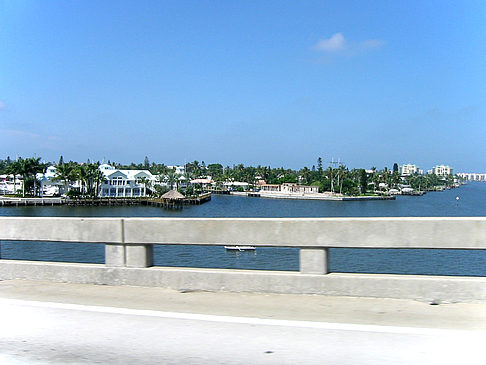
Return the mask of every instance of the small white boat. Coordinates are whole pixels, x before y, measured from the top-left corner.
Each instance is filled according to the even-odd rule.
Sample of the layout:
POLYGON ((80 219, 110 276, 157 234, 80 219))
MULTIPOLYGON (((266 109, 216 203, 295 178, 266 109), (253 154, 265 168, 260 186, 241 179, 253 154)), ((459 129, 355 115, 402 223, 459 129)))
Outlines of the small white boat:
POLYGON ((255 250, 255 247, 253 246, 243 246, 233 245, 231 246, 224 246, 226 250, 238 251, 242 251, 255 250))

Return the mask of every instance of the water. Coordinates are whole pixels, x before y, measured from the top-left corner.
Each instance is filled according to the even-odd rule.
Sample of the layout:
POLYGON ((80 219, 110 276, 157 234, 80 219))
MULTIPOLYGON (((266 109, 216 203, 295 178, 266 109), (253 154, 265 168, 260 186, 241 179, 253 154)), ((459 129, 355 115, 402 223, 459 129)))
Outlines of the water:
MULTIPOLYGON (((372 217, 417 216, 486 216, 486 183, 471 183, 458 189, 429 193, 421 197, 400 196, 394 201, 358 201, 354 202, 293 200, 253 198, 219 195, 214 195, 211 202, 198 206, 189 206, 182 210, 165 210, 160 208, 140 206, 130 207, 0 207, 0 216, 125 217, 372 217)), ((486 276, 486 251, 478 250, 376 249, 330 249, 330 271, 337 272, 455 275, 486 276)), ((222 247, 198 246, 158 245, 154 249, 154 264, 159 266, 199 267, 298 271, 299 267, 297 248, 259 248, 254 252, 228 252, 222 247)), ((7 259, 104 263, 104 246, 99 244, 52 243, 38 242, 5 242, 0 243, 0 257, 7 259)))

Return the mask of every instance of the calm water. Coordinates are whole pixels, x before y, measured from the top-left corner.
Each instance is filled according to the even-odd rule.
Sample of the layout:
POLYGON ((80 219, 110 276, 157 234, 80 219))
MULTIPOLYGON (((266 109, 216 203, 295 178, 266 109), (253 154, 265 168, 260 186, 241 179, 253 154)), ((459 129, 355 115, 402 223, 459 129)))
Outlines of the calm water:
MULTIPOLYGON (((319 217, 428 216, 486 216, 486 183, 471 183, 458 189, 429 193, 421 197, 399 197, 394 201, 364 201, 354 202, 287 200, 254 198, 215 195, 211 202, 198 206, 188 207, 181 211, 173 211, 152 207, 10 207, 0 208, 0 216, 127 217, 319 217)), ((486 251, 459 250, 387 249, 330 249, 330 270, 336 272, 367 272, 384 273, 486 276, 486 251)), ((161 245, 155 246, 154 253, 155 266, 176 266, 284 270, 298 270, 298 249, 288 248, 259 248, 254 252, 228 252, 222 247, 161 245)), ((2 241, 0 245, 0 257, 6 259, 17 259, 104 263, 104 246, 95 244, 44 243, 36 242, 10 242, 2 241)))

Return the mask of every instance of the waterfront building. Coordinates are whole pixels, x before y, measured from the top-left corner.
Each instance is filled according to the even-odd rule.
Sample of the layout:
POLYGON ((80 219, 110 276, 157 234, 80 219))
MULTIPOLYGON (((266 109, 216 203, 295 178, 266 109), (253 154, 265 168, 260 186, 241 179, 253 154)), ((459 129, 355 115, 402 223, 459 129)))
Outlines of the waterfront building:
POLYGON ((453 175, 453 170, 450 166, 442 165, 438 165, 432 168, 432 173, 438 176, 444 176, 453 175))
POLYGON ((280 192, 281 190, 281 185, 277 184, 263 184, 259 185, 260 192, 280 192))
POLYGON ((10 194, 14 194, 18 191, 22 191, 22 178, 17 175, 14 179, 14 175, 0 175, 0 195, 10 194))
POLYGON ((213 185, 214 183, 214 181, 209 176, 205 178, 199 178, 191 180, 190 179, 190 184, 198 184, 202 186, 200 187, 206 188, 213 185))
POLYGON ((247 182, 231 181, 224 181, 223 184, 224 189, 232 191, 238 190, 236 189, 241 188, 244 190, 248 190, 249 185, 247 182))
POLYGON ((151 191, 156 181, 156 177, 147 170, 121 170, 106 164, 102 164, 99 168, 104 175, 104 179, 101 185, 99 196, 102 197, 145 197, 149 191, 151 191))
POLYGON ((288 193, 307 194, 314 194, 319 193, 319 187, 317 186, 312 186, 300 185, 293 183, 286 183, 282 184, 282 190, 280 190, 284 193, 288 193))
POLYGON ((270 192, 274 193, 275 192, 285 194, 316 194, 320 192, 318 186, 312 186, 300 185, 293 183, 285 183, 280 185, 278 184, 264 184, 260 185, 260 192, 270 192))
POLYGON ((405 164, 400 167, 400 172, 401 176, 408 176, 416 174, 420 171, 417 165, 411 164, 405 164))
POLYGON ((185 166, 173 165, 171 166, 167 166, 168 169, 170 169, 174 170, 175 173, 179 175, 183 175, 185 172, 185 166))
POLYGON ((486 173, 457 173, 457 176, 467 181, 475 181, 486 182, 486 173))
POLYGON ((36 178, 40 183, 40 193, 41 197, 46 196, 57 196, 66 193, 65 188, 65 184, 63 181, 55 179, 57 175, 57 171, 56 166, 52 165, 47 168, 45 173, 37 173, 36 178))

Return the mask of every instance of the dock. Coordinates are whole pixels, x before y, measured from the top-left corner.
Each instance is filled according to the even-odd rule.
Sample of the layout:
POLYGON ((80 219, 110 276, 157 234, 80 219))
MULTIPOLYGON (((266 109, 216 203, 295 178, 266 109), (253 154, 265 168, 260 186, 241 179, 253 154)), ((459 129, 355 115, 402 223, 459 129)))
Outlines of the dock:
POLYGON ((0 197, 0 206, 40 206, 44 206, 65 205, 65 199, 63 198, 16 198, 0 197))
POLYGON ((182 209, 186 205, 200 205, 211 200, 211 192, 201 194, 196 197, 192 197, 180 199, 181 200, 158 198, 148 198, 142 199, 141 204, 151 206, 162 207, 172 209, 182 209))
POLYGON ((200 195, 197 197, 185 198, 178 202, 170 202, 166 199, 149 197, 145 198, 125 198, 121 197, 117 198, 71 198, 67 199, 62 197, 46 198, 18 198, 0 197, 0 206, 9 206, 13 207, 26 206, 58 206, 62 205, 73 206, 127 206, 144 205, 169 208, 178 208, 179 206, 190 205, 199 205, 211 200, 211 193, 205 193, 200 195))

